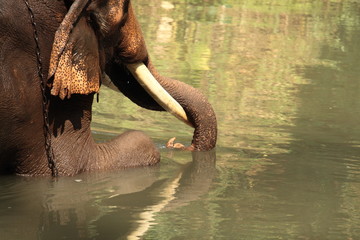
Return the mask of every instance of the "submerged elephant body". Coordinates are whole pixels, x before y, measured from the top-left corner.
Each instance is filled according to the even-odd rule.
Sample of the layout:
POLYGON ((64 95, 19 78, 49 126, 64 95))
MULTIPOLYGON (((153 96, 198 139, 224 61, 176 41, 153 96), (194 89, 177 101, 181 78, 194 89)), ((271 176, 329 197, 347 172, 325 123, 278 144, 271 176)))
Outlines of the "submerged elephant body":
POLYGON ((96 144, 93 139, 90 131, 91 111, 94 94, 98 91, 104 76, 109 76, 113 84, 126 96, 139 106, 152 110, 164 111, 164 107, 159 101, 155 100, 145 91, 126 67, 135 63, 144 64, 163 88, 181 105, 190 124, 195 128, 193 140, 190 148, 194 150, 210 150, 216 145, 216 118, 210 104, 197 90, 183 83, 159 75, 150 61, 143 37, 129 1, 123 0, 26 0, 18 0, 10 1, 0 0, 0 93, 3 98, 0 104, 0 172, 30 175, 49 175, 51 172, 48 166, 47 153, 45 149, 43 98, 40 88, 39 64, 47 86, 46 95, 49 100, 49 127, 51 135, 51 143, 59 175, 72 175, 85 171, 91 171, 153 165, 159 161, 160 155, 149 137, 138 131, 129 131, 106 143, 96 144), (40 65, 36 55, 40 52, 40 65), (36 44, 40 47, 38 52, 36 44), (34 34, 35 29, 38 39, 34 34))

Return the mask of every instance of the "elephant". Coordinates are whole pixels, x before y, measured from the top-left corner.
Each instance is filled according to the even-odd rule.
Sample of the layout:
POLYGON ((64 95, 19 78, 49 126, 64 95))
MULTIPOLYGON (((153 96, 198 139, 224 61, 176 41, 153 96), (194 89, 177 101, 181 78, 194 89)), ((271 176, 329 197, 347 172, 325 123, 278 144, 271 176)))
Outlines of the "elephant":
POLYGON ((137 105, 143 108, 156 111, 168 111, 194 128, 194 133, 190 146, 185 147, 170 143, 170 147, 179 148, 192 151, 207 151, 215 148, 217 139, 217 122, 215 113, 210 103, 200 91, 182 82, 160 75, 155 68, 149 56, 144 39, 130 0, 0 0, 0 94, 3 98, 0 104, 0 173, 30 176, 41 176, 45 175, 70 176, 83 172, 100 171, 155 165, 160 161, 160 153, 150 137, 140 131, 128 131, 105 143, 96 143, 91 134, 92 103, 102 84, 109 80, 123 94, 137 105))

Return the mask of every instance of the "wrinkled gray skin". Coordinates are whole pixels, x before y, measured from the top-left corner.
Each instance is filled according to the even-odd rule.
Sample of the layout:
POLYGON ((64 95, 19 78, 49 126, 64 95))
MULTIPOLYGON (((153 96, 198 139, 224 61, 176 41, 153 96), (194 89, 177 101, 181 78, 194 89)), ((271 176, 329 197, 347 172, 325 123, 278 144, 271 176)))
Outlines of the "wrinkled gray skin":
MULTIPOLYGON (((156 71, 149 58, 141 32, 129 1, 119 0, 92 0, 88 4, 76 23, 77 27, 71 32, 74 45, 73 54, 81 57, 92 68, 98 67, 102 73, 106 72, 116 87, 126 96, 139 106, 152 110, 164 111, 140 86, 124 66, 128 63, 143 62, 151 71, 160 84, 181 104, 195 129, 191 146, 195 150, 210 150, 216 145, 216 120, 215 115, 208 101, 195 89, 181 82, 160 76, 156 71)), ((40 88, 40 81, 38 76, 34 35, 29 12, 23 0, 0 0, 0 95, 3 99, 0 103, 0 173, 14 173, 26 175, 50 175, 51 171, 48 167, 44 145, 42 98, 40 88)), ((49 113, 52 142, 59 175, 72 175, 86 171, 114 169, 129 167, 155 165, 160 159, 159 153, 150 139, 141 132, 137 131, 126 132, 107 143, 95 144, 90 131, 91 111, 94 93, 88 94, 72 94, 70 98, 61 99, 51 95, 49 113)), ((51 52, 55 33, 73 2, 69 0, 28 0, 33 10, 39 36, 44 76, 48 73, 51 52)), ((50 89, 53 79, 50 78, 48 82, 50 89)))

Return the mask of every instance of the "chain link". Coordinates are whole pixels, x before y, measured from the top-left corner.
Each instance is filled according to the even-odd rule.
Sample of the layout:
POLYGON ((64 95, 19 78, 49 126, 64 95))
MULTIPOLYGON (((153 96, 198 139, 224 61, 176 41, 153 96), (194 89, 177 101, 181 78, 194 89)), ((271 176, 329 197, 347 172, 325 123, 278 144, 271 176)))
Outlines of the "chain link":
POLYGON ((53 150, 51 140, 51 133, 49 119, 49 101, 46 82, 43 74, 42 63, 37 28, 33 11, 29 5, 28 0, 24 0, 29 12, 33 29, 36 46, 36 51, 37 63, 38 73, 40 80, 40 85, 42 96, 43 117, 44 119, 44 128, 43 126, 45 141, 45 149, 47 157, 48 162, 48 166, 51 170, 52 176, 57 178, 58 174, 58 170, 56 164, 53 150))

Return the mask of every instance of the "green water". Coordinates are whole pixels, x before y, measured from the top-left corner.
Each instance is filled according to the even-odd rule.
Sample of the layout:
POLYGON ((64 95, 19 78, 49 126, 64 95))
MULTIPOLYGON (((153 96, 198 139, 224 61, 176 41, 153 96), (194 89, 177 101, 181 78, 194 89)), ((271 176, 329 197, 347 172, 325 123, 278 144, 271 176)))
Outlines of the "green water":
POLYGON ((163 162, 156 167, 97 174, 85 174, 69 178, 61 178, 56 182, 43 178, 0 177, 0 239, 360 239, 360 67, 360 1, 352 0, 236 0, 183 1, 138 0, 133 3, 153 61, 162 74, 178 79, 200 89, 208 98, 217 113, 219 132, 217 150, 206 153, 195 153, 167 150, 164 146, 168 139, 175 136, 183 143, 190 143, 193 130, 166 113, 152 112, 139 108, 118 93, 105 88, 101 88, 100 103, 94 103, 93 131, 97 141, 104 141, 128 129, 139 129, 151 136, 161 152, 163 162))

